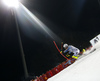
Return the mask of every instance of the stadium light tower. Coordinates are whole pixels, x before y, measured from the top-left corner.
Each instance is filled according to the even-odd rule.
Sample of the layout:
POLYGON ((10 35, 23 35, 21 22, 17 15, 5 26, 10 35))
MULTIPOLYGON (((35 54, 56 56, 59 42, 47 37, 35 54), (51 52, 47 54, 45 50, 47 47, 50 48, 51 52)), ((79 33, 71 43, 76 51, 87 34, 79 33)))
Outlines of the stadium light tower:
POLYGON ((4 4, 8 6, 8 7, 17 8, 19 7, 19 1, 17 0, 2 0, 4 4))
POLYGON ((26 80, 29 76, 28 75, 27 67, 26 64, 25 57, 22 44, 20 33, 18 25, 17 16, 16 11, 18 7, 19 9, 19 4, 21 3, 17 0, 2 0, 2 2, 10 8, 11 8, 12 12, 14 15, 17 29, 18 36, 20 47, 21 55, 24 69, 25 77, 26 80))

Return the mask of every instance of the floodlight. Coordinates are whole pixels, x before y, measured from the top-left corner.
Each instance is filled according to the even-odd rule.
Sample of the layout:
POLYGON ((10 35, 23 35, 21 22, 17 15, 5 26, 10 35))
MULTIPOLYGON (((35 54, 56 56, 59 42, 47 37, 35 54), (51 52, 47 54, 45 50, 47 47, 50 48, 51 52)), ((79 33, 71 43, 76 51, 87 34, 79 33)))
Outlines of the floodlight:
POLYGON ((9 7, 11 7, 18 8, 19 4, 19 1, 17 0, 3 0, 3 3, 9 7))

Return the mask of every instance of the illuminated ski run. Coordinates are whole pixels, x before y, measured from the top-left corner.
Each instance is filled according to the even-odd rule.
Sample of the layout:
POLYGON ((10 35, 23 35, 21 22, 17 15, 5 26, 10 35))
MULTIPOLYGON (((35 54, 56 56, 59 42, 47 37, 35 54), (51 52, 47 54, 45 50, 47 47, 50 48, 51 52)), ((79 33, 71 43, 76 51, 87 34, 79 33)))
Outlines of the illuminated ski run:
POLYGON ((76 62, 75 60, 75 63, 74 63, 60 72, 54 76, 48 79, 47 81, 100 81, 100 40, 99 42, 95 44, 92 48, 84 53, 85 54, 80 57, 79 58, 76 62))

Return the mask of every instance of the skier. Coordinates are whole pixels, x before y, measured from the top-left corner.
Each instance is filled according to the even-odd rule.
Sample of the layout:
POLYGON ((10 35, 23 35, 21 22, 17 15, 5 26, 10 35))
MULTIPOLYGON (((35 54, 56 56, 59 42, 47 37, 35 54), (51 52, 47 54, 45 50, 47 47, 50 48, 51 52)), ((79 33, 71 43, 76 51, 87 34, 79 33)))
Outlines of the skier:
POLYGON ((65 44, 63 46, 65 50, 62 52, 67 55, 66 56, 66 57, 71 58, 72 57, 77 59, 78 57, 77 56, 80 52, 81 51, 77 48, 71 45, 65 44))

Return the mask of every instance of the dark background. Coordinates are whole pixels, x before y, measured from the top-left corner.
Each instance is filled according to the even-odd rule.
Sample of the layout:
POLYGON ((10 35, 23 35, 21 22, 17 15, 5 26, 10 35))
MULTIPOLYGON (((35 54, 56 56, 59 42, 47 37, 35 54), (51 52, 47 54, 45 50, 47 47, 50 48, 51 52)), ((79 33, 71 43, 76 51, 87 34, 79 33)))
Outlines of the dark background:
MULTIPOLYGON (((81 50, 82 48, 86 48, 89 46, 90 46, 89 40, 90 40, 97 35, 100 34, 100 10, 99 1, 97 0, 24 0, 20 1, 33 13, 45 24, 49 27, 48 28, 52 30, 56 35, 62 39, 64 43, 67 43, 73 45, 77 47, 81 50)), ((12 16, 12 15, 8 8, 2 5, 2 3, 0 3, 0 74, 2 75, 0 78, 3 81, 7 80, 10 81, 20 81, 23 79, 24 75, 23 67, 21 57, 18 39, 16 26, 14 16, 12 16)), ((20 30, 22 42, 26 60, 26 62, 28 70, 30 76, 38 76, 54 67, 63 61, 67 60, 63 58, 56 49, 53 43, 53 39, 52 41, 47 35, 41 34, 41 32, 37 31, 30 36, 24 32, 21 28, 20 22, 18 22, 20 30)), ((60 43, 58 45, 60 48, 60 43)), ((28 25, 31 26, 32 28, 32 25, 28 25)))

